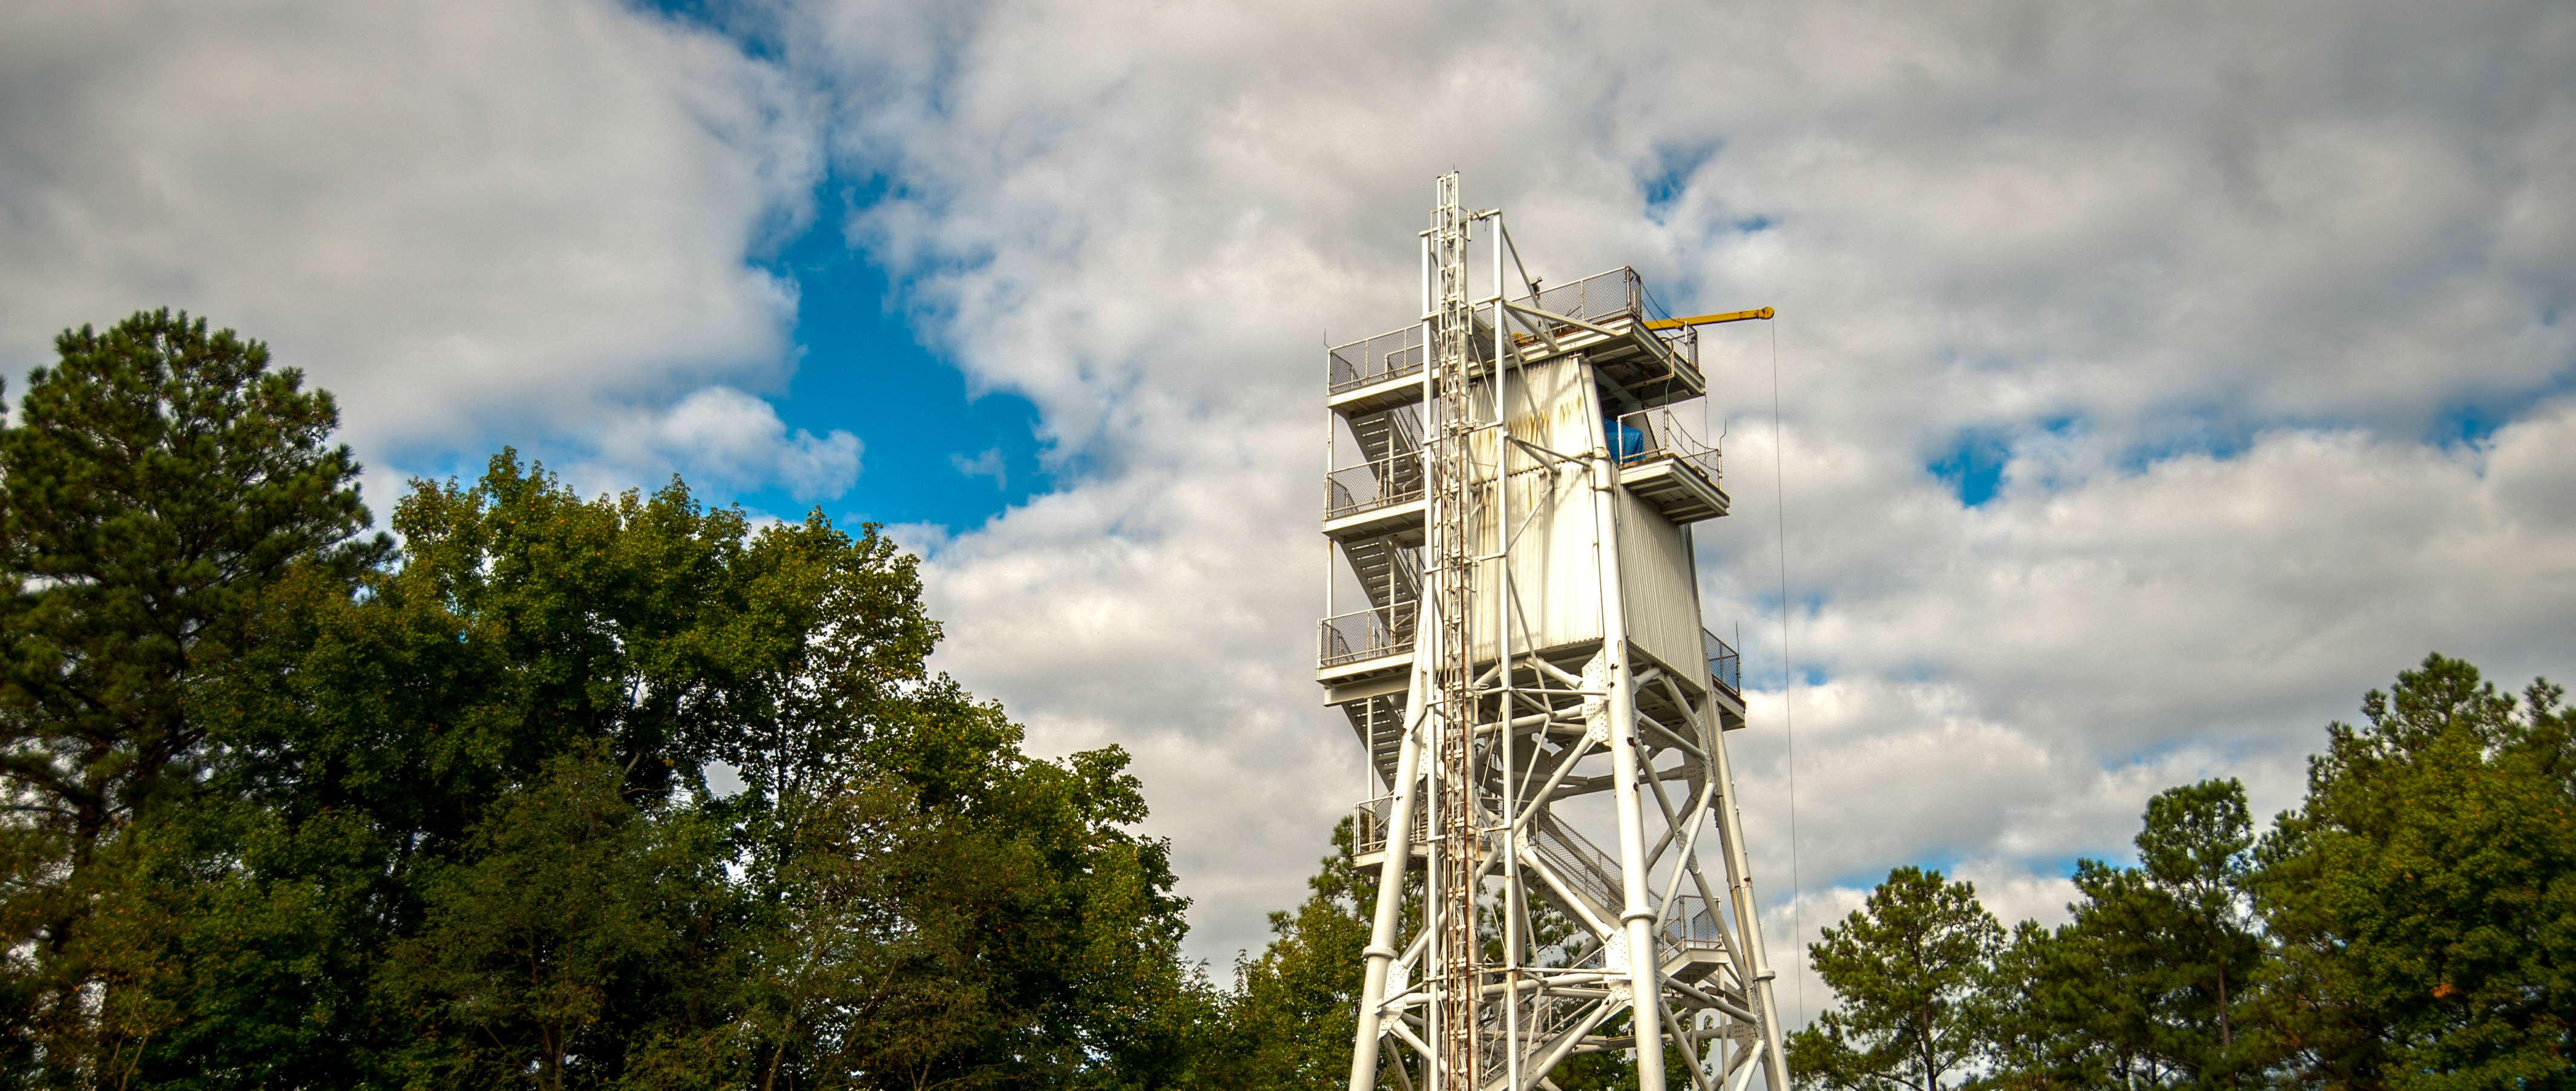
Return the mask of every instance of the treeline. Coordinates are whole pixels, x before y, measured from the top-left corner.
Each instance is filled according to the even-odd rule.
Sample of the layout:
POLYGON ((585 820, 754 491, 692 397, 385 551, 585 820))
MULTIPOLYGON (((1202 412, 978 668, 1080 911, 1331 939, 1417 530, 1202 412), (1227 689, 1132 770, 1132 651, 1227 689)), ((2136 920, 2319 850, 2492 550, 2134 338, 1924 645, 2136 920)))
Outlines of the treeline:
POLYGON ((1790 1057, 1801 1085, 1857 1091, 2094 1088, 2545 1088, 2576 1084, 2576 781, 2576 721, 2549 682, 2533 682, 2518 700, 2485 682, 2471 664, 2435 655, 2364 700, 2365 723, 2330 725, 2325 753, 2312 757, 2304 801, 2258 835, 2241 786, 2233 779, 2173 788, 2149 802, 2136 843, 2138 866, 2079 861, 2069 923, 2049 929, 2027 920, 2008 932, 1978 903, 1972 886, 1924 869, 1900 868, 1808 951, 1838 1003, 1791 1040, 1790 1057))
POLYGON ((0 553, 8 579, 0 628, 0 930, 0 1086, 103 1088, 894 1088, 1175 1086, 1224 1000, 1179 959, 1183 919, 1163 843, 1127 833, 1146 807, 1116 748, 1036 761, 1002 712, 923 668, 940 630, 923 611, 914 562, 868 526, 851 535, 822 518, 760 527, 673 484, 657 493, 586 500, 504 450, 474 482, 413 482, 390 514, 397 540, 374 535, 330 397, 269 366, 262 345, 160 312, 63 335, 0 434, 0 553), (710 791, 710 770, 732 770, 740 791, 710 791))
MULTIPOLYGON (((1115 747, 1039 761, 1001 710, 924 667, 940 628, 923 610, 914 562, 870 526, 847 533, 820 516, 760 527, 682 486, 587 500, 505 449, 474 482, 411 482, 377 536, 329 396, 270 366, 260 344, 165 311, 66 333, 0 429, 0 1022, 0 1086, 43 1088, 1294 1089, 1344 1082, 1372 882, 1349 867, 1346 822, 1298 908, 1272 916, 1273 941, 1218 986, 1180 957, 1183 915, 1164 843, 1130 833, 1146 804, 1115 747)), ((2576 755, 2555 687, 2503 697, 2465 664, 2436 657, 2367 701, 2364 727, 2333 726, 2304 803, 2259 837, 2232 781, 2168 791, 2148 808, 2137 868, 2083 862, 2070 924, 2004 931, 1963 883, 1904 868, 1811 951, 1840 1001, 1792 1046, 1801 1084, 1818 1087, 2535 1087, 2568 1085, 2576 755)), ((1604 1053, 1553 1075, 1561 1091, 1633 1086, 1627 1066, 1604 1053)))

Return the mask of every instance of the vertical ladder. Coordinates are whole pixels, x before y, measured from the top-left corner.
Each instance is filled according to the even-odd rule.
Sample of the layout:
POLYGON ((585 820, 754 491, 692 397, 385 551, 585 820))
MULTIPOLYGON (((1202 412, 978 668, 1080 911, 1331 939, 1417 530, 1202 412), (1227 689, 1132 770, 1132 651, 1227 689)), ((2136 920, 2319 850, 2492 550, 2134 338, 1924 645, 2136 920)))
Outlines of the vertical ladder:
POLYGON ((1430 517, 1440 641, 1436 669, 1438 714, 1436 783, 1438 846, 1436 880, 1440 916, 1437 955, 1437 1047, 1441 1060, 1433 1081, 1436 1091, 1476 1091, 1481 1085, 1475 918, 1477 821, 1474 812, 1473 646, 1469 635, 1472 573, 1470 491, 1473 420, 1468 387, 1473 315, 1467 292, 1467 223, 1458 198, 1458 175, 1441 176, 1432 235, 1439 293, 1435 324, 1439 428, 1430 517))

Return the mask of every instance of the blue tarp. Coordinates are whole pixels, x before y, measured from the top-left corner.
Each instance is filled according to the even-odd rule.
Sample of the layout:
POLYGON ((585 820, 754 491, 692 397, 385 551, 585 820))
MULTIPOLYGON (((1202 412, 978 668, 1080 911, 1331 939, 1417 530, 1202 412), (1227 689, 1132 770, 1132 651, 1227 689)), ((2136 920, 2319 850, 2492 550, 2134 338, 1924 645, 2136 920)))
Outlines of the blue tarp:
POLYGON ((1641 456, 1646 450, 1645 435, 1640 429, 1622 424, 1617 419, 1605 417, 1604 422, 1607 440, 1616 461, 1625 462, 1641 456))

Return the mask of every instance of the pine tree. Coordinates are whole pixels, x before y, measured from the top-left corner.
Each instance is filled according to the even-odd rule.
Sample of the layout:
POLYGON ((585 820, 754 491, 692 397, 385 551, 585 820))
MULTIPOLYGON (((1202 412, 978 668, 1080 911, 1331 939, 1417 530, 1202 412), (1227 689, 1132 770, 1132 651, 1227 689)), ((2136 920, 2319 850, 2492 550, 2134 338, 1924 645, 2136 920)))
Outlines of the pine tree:
POLYGON ((2367 694, 2362 725, 2332 724, 2327 752, 2311 760, 2307 799, 2263 842, 2253 886, 2264 921, 2281 947, 2264 999, 2281 1031, 2281 1059, 2290 1077, 2312 1086, 2426 1089, 2563 1086, 2576 1076, 2576 719, 2560 706, 2561 690, 2537 680, 2519 702, 2484 681, 2469 663, 2436 655, 2400 675, 2393 692, 2367 694))
POLYGON ((57 338, 58 364, 35 370, 11 426, 0 430, 0 556, 8 582, 0 664, 0 771, 52 827, 70 835, 76 857, 154 797, 186 791, 197 775, 205 727, 189 706, 189 686, 239 656, 258 630, 248 607, 296 564, 326 560, 349 572, 384 546, 351 541, 370 521, 356 491, 359 467, 346 446, 325 446, 338 414, 328 393, 302 391, 299 371, 270 371, 267 347, 166 310, 135 315, 102 333, 85 326, 57 338))
POLYGON ((1942 1091, 1975 1070, 1987 1056, 1993 1017, 1989 979, 2004 938, 2000 925, 1977 901, 1972 883, 1946 881, 1940 872, 1908 866, 1895 869, 1840 926, 1827 926, 1808 952, 1819 975, 1841 1001, 1788 1041, 1789 1067, 1802 1085, 1853 1091, 1942 1091))
POLYGON ((359 467, 346 447, 327 444, 338 417, 329 394, 303 391, 298 371, 270 369, 266 346, 167 310, 137 314, 103 332, 85 326, 57 338, 58 363, 36 369, 9 425, 0 429, 0 770, 14 819, 0 834, 0 862, 10 879, 0 900, 0 925, 23 958, 11 960, 4 1016, 18 1058, 62 1074, 117 1046, 99 1038, 128 1005, 114 967, 131 946, 84 930, 99 910, 136 905, 115 895, 131 868, 100 866, 102 854, 140 815, 167 810, 197 793, 208 761, 208 687, 241 663, 266 632, 257 614, 270 589, 303 571, 348 585, 388 547, 357 537, 370 521, 355 489, 359 467))
POLYGON ((2170 1087, 2235 1085, 2260 1057, 2255 986, 2268 954, 2242 889, 2254 840, 2242 786, 2230 779, 2176 787, 2150 800, 2137 841, 2141 864, 2134 868, 2081 859, 2072 878, 2079 894, 2070 923, 2052 931, 2025 921, 1999 965, 1995 993, 2001 1046, 1996 1081, 2006 1086, 2170 1087))

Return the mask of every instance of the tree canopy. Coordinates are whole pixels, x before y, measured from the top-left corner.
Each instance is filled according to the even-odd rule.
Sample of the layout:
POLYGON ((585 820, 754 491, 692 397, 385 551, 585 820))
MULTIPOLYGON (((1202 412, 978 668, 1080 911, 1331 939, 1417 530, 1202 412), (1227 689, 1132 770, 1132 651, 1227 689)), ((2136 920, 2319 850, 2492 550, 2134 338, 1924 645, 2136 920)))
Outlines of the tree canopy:
POLYGON ((265 347, 185 316, 155 313, 65 335, 0 437, 10 603, 0 701, 12 819, 0 833, 0 918, 13 943, 0 983, 0 1040, 13 1084, 43 1087, 1146 1087, 1175 1085, 1193 1055, 1179 1045, 1205 995, 1177 954, 1184 921, 1164 843, 1131 833, 1146 804, 1115 747, 1040 761, 1002 711, 925 668, 940 632, 922 608, 915 562, 871 526, 845 532, 821 516, 756 528, 740 510, 703 505, 684 485, 588 500, 505 449, 476 481, 413 481, 390 519, 400 541, 371 536, 331 398, 268 366, 265 347))

